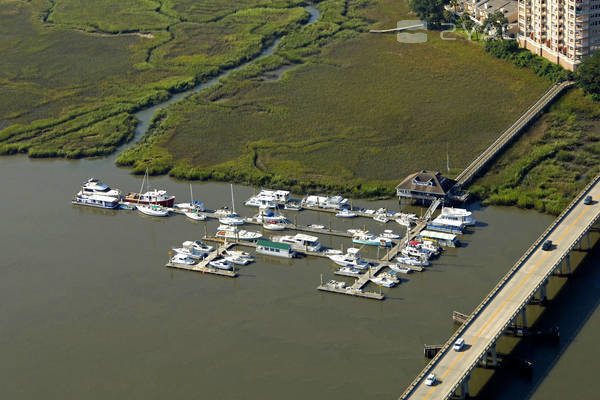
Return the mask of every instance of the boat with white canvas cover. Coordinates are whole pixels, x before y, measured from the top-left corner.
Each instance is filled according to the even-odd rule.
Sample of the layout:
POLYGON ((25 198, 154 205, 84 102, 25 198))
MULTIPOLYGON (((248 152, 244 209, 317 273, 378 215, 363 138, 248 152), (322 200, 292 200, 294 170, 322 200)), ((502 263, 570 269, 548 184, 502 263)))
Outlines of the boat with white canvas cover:
POLYGON ((254 261, 254 256, 251 254, 247 252, 238 250, 233 250, 227 249, 222 252, 221 255, 225 257, 230 256, 232 256, 240 258, 244 258, 250 261, 254 261))
POLYGON ((289 202, 284 205, 284 209, 286 210, 293 211, 300 211, 302 210, 302 206, 300 204, 296 203, 291 203, 289 202))
POLYGON ((188 248, 192 248, 197 251, 203 252, 203 253, 207 254, 215 250, 214 247, 207 245, 201 241, 199 240, 195 240, 197 241, 184 241, 182 245, 183 247, 188 248))
POLYGON ((290 244, 293 250, 300 251, 306 251, 317 252, 321 250, 321 245, 318 237, 304 234, 297 234, 293 236, 284 236, 274 237, 273 241, 281 243, 290 244))
POLYGON ((253 220, 260 223, 268 222, 279 223, 289 223, 288 219, 284 215, 278 214, 269 209, 261 207, 260 212, 253 217, 253 220))
POLYGON ((369 263, 362 259, 359 249, 355 248, 349 248, 345 254, 340 255, 338 254, 328 255, 328 258, 335 263, 343 267, 351 267, 363 270, 369 267, 369 263))
POLYGON ((237 226, 224 225, 220 225, 217 230, 216 237, 224 239, 232 239, 249 241, 253 241, 257 240, 262 237, 262 233, 244 230, 240 230, 237 226))
POLYGON ((253 260, 247 259, 249 258, 238 257, 234 255, 226 255, 228 256, 223 256, 224 259, 234 264, 239 265, 245 265, 250 264, 253 260))
POLYGON ((357 277, 363 274, 364 270, 348 266, 342 266, 336 271, 343 275, 348 276, 352 276, 357 277))

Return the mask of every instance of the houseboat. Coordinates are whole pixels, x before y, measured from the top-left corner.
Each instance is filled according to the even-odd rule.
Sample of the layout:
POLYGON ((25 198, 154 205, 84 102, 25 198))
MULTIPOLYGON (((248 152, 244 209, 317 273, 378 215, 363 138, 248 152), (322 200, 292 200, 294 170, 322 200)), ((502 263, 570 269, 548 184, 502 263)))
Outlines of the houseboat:
POLYGON ((279 257, 286 258, 293 258, 296 254, 291 245, 286 243, 277 242, 261 239, 257 243, 256 252, 261 254, 279 257))
POLYGON ((263 189, 256 195, 249 198, 245 203, 246 206, 257 207, 277 208, 279 204, 284 204, 288 202, 290 193, 289 191, 279 190, 265 190, 263 189))
POLYGON ((293 250, 300 251, 306 251, 317 252, 321 250, 321 245, 318 240, 318 237, 308 235, 304 234, 297 234, 293 236, 282 236, 272 238, 276 242, 283 243, 291 245, 293 250))
POLYGON ((347 199, 340 196, 333 196, 329 197, 312 195, 304 198, 301 204, 302 206, 307 207, 341 210, 345 208, 351 207, 347 199))
POLYGON ((224 225, 220 225, 217 230, 216 237, 223 239, 231 239, 251 241, 258 240, 263 236, 259 232, 255 232, 243 230, 239 230, 237 226, 224 225))
POLYGON ((427 224, 427 229, 447 233, 458 234, 462 234, 465 227, 463 223, 459 221, 450 219, 443 218, 442 216, 439 216, 427 224))
POLYGON ((440 217, 442 217, 446 220, 452 220, 460 222, 465 226, 473 226, 476 224, 476 220, 472 216, 472 212, 465 209, 459 208, 446 207, 442 207, 440 217))
POLYGON ((119 202, 117 198, 102 195, 94 194, 89 195, 83 194, 80 192, 72 198, 72 204, 101 208, 110 209, 115 209, 119 207, 119 202))
POLYGON ((457 236, 453 234, 440 232, 429 230, 424 230, 419 233, 418 239, 424 242, 426 241, 433 242, 434 244, 446 247, 460 247, 460 242, 457 238, 457 236))

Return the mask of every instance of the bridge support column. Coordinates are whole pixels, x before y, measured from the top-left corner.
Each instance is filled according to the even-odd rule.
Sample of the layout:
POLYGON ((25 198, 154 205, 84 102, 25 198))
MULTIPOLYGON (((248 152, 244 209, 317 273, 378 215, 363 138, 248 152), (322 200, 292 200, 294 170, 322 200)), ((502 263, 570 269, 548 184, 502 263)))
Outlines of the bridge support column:
POLYGON ((539 290, 539 301, 542 305, 546 303, 547 301, 547 290, 548 280, 545 280, 542 284, 539 290))
POLYGON ((565 257, 564 261, 566 268, 565 274, 571 274, 571 266, 570 257, 570 253, 567 253, 566 257, 565 257))
POLYGON ((463 381, 461 384, 460 397, 461 400, 468 399, 469 397, 469 391, 468 382, 470 378, 470 376, 467 376, 463 381))
POLYGON ((588 230, 586 233, 587 246, 587 250, 590 251, 591 251, 592 248, 591 243, 590 231, 588 230))
POLYGON ((525 329, 527 328, 526 308, 527 307, 522 307, 524 308, 521 311, 522 328, 525 329))
POLYGON ((498 361, 496 347, 495 349, 496 344, 494 343, 495 344, 491 347, 490 352, 492 356, 492 365, 495 367, 499 366, 498 365, 498 361))

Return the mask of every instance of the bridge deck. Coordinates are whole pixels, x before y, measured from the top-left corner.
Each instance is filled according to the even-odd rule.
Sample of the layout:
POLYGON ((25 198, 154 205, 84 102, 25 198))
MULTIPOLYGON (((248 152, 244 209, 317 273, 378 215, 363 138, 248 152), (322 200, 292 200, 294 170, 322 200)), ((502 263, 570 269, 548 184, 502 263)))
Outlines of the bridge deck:
POLYGON ((585 205, 582 200, 585 195, 590 195, 596 200, 600 199, 600 177, 596 177, 592 182, 538 240, 526 255, 521 259, 475 311, 466 323, 446 344, 435 359, 426 367, 400 399, 448 399, 455 393, 460 385, 500 336, 558 265, 598 219, 600 215, 600 204, 585 205), (458 335, 465 339, 467 346, 463 352, 454 352, 451 345, 458 335), (424 385, 424 378, 430 373, 434 373, 439 380, 438 385, 431 387, 424 385), (550 251, 542 251, 540 243, 547 239, 551 239, 555 247, 550 251))

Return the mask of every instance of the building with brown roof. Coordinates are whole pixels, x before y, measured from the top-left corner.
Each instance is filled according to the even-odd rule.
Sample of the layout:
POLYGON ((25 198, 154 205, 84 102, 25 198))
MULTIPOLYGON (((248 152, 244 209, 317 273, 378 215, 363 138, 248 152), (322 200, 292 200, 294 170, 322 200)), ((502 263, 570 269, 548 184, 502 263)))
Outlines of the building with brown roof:
POLYGON ((444 200, 448 199, 451 191, 455 187, 456 181, 442 176, 440 172, 427 171, 423 170, 410 175, 401 182, 396 188, 398 196, 400 200, 405 199, 431 201, 439 198, 444 200))

